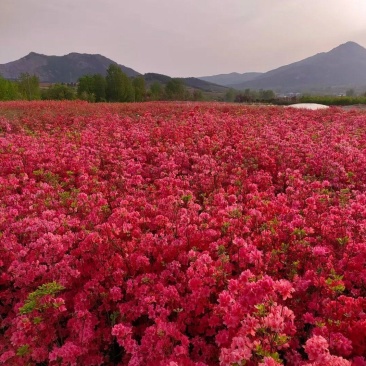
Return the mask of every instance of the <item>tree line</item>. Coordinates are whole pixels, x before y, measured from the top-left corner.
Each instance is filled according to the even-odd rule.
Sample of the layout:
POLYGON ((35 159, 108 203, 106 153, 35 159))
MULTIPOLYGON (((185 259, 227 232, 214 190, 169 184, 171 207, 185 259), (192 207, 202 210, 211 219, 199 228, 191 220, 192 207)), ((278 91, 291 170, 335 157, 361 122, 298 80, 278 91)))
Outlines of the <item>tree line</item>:
POLYGON ((7 80, 0 76, 0 100, 4 101, 11 100, 72 100, 76 99, 85 100, 91 102, 141 102, 149 100, 195 100, 199 101, 204 99, 202 92, 198 89, 191 92, 186 88, 182 80, 178 79, 171 79, 164 85, 157 81, 153 82, 149 87, 146 86, 145 79, 141 76, 130 78, 123 72, 117 64, 112 64, 108 67, 105 78, 102 74, 87 75, 80 77, 74 86, 63 84, 54 84, 47 88, 41 88, 38 77, 27 73, 21 74, 17 81, 7 80))
MULTIPOLYGON (((105 76, 100 74, 86 75, 79 78, 77 83, 69 84, 55 84, 45 88, 41 88, 38 76, 22 73, 17 81, 8 80, 0 76, 0 101, 21 100, 84 100, 90 102, 141 102, 145 101, 186 100, 201 101, 206 99, 199 89, 188 90, 181 79, 165 77, 168 79, 164 84, 158 81, 150 82, 148 87, 143 76, 129 78, 117 64, 111 64, 108 68, 105 76)), ((288 104, 302 102, 314 102, 331 105, 366 104, 366 93, 357 96, 353 89, 346 90, 346 96, 327 96, 305 95, 293 97, 279 97, 271 90, 254 90, 248 89, 241 91, 230 89, 224 94, 215 96, 215 100, 240 103, 257 103, 288 104)))
POLYGON ((262 89, 258 90, 245 89, 244 91, 240 91, 233 89, 229 89, 225 95, 225 101, 229 102, 246 103, 265 102, 269 102, 273 103, 276 99, 276 95, 273 90, 266 90, 262 89))
POLYGON ((131 79, 124 73, 118 65, 112 64, 108 67, 105 78, 101 74, 86 75, 78 79, 77 96, 80 99, 92 102, 141 102, 149 100, 204 100, 203 95, 201 91, 195 89, 192 94, 185 86, 182 80, 174 78, 170 79, 165 85, 157 81, 154 82, 147 88, 145 80, 142 76, 135 77, 131 79))
POLYGON ((17 81, 13 81, 7 80, 0 76, 0 100, 4 101, 13 100, 17 100, 21 99, 26 100, 34 100, 41 99, 41 93, 39 85, 39 81, 38 77, 27 74, 21 74, 17 81))

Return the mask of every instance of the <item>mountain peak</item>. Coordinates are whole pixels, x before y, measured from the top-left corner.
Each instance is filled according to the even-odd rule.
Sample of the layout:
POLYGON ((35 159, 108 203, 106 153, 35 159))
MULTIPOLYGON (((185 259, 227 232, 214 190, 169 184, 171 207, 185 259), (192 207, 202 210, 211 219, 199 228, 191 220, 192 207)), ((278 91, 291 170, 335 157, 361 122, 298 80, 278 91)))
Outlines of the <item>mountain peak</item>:
POLYGON ((355 42, 347 42, 327 52, 320 53, 302 60, 270 71, 250 81, 236 85, 237 88, 244 89, 248 88, 261 89, 270 89, 282 92, 321 92, 326 91, 327 93, 336 91, 343 92, 349 88, 355 88, 361 91, 366 85, 366 49, 355 42))
MULTIPOLYGON (((81 76, 89 74, 100 74, 105 75, 107 69, 111 63, 115 64, 116 62, 101 55, 84 54, 73 52, 63 56, 48 56, 34 52, 30 52, 29 54, 18 60, 6 64, 0 65, 0 74, 9 79, 17 79, 21 73, 27 73, 38 76, 41 82, 48 82, 52 83, 65 82, 76 82, 81 76)), ((134 70, 123 65, 119 65, 123 72, 130 76, 136 76, 140 74, 134 70)))
POLYGON ((340 47, 343 46, 352 47, 357 46, 355 47, 360 47, 362 48, 362 46, 361 46, 357 43, 352 41, 349 41, 345 43, 340 45, 340 47))
POLYGON ((43 55, 38 53, 31 51, 33 52, 31 52, 27 55, 24 57, 28 58, 32 57, 45 56, 43 55))
POLYGON ((358 44, 358 43, 351 41, 349 41, 336 47, 329 52, 336 51, 355 51, 360 50, 365 51, 365 48, 358 44))

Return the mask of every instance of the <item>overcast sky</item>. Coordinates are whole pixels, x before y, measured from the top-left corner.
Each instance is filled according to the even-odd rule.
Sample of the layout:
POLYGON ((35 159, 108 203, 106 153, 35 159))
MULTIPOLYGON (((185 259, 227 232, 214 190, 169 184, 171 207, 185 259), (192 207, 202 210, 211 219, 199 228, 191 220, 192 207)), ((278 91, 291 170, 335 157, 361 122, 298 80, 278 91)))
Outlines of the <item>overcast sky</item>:
POLYGON ((347 41, 355 41, 366 48, 366 0, 0 0, 0 64, 19 59, 32 51, 49 55, 63 55, 71 52, 98 53, 142 73, 156 72, 174 76, 200 76, 233 72, 265 71, 300 60, 319 52, 327 51, 347 41))

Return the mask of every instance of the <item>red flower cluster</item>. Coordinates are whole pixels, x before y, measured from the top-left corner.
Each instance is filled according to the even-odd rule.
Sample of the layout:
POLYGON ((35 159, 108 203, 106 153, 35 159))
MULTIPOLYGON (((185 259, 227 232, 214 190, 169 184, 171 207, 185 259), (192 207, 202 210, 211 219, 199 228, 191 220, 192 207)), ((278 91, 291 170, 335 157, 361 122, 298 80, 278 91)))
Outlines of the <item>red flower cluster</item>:
POLYGON ((44 102, 0 103, 0 365, 159 365, 163 366, 250 365, 366 365, 366 115, 361 112, 346 112, 336 109, 312 111, 264 107, 248 107, 212 104, 158 103, 126 105, 44 102))

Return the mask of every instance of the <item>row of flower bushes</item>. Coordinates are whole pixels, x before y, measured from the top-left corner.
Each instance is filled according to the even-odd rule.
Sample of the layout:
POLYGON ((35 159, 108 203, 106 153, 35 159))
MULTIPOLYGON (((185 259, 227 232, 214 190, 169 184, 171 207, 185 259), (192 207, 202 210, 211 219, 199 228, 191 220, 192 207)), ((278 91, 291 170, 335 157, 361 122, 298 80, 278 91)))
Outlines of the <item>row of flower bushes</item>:
POLYGON ((0 363, 8 365, 231 365, 235 366, 266 365, 366 365, 366 267, 366 113, 337 110, 307 111, 269 107, 249 107, 208 104, 151 103, 128 105, 93 105, 77 102, 0 103, 0 363))

